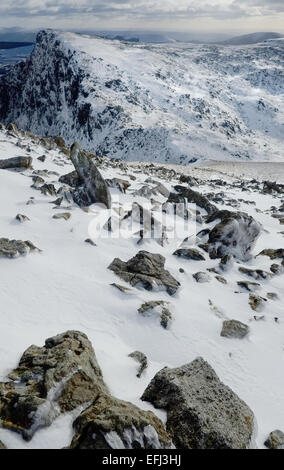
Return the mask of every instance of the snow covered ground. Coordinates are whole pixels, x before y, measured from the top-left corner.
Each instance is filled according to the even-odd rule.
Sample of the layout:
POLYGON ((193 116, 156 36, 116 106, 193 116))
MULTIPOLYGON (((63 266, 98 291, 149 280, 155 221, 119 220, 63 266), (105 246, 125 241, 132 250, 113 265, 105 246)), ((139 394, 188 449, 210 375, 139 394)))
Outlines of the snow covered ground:
MULTIPOLYGON (((266 297, 267 292, 277 292, 279 300, 268 300, 262 313, 264 320, 254 321, 254 313, 248 304, 248 292, 240 292, 236 281, 247 280, 238 270, 239 264, 235 264, 224 276, 229 281, 227 285, 220 283, 212 273, 210 283, 197 283, 191 275, 198 271, 203 271, 218 264, 218 260, 210 260, 205 252, 206 261, 183 260, 171 255, 178 246, 178 240, 170 239, 169 244, 162 247, 152 239, 139 246, 129 232, 124 238, 97 238, 95 247, 83 241, 91 235, 88 231, 91 221, 103 215, 107 218, 109 212, 94 204, 87 213, 74 205, 68 209, 72 215, 68 221, 52 219, 54 214, 65 209, 55 209, 51 198, 31 188, 31 170, 21 173, 0 169, 0 237, 32 241, 42 252, 15 259, 0 259, 1 302, 0 309, 0 380, 4 380, 9 372, 14 368, 25 349, 32 344, 41 346, 46 338, 68 330, 79 330, 87 334, 93 345, 106 382, 114 396, 133 402, 143 409, 153 409, 151 405, 140 400, 141 395, 156 372, 165 366, 174 367, 188 363, 200 355, 209 362, 221 379, 248 404, 255 414, 257 423, 255 446, 262 448, 265 438, 274 429, 284 429, 284 376, 282 372, 284 360, 284 336, 283 275, 276 276, 268 281, 261 281, 259 295, 266 297), (166 267, 182 285, 175 297, 170 297, 164 292, 150 292, 134 288, 127 294, 110 285, 115 282, 125 285, 108 267, 115 257, 127 260, 136 254, 139 248, 166 256, 166 267), (174 320, 168 331, 161 327, 158 319, 140 316, 137 310, 144 301, 161 300, 169 301, 174 320), (236 319, 250 325, 250 336, 242 340, 223 338, 220 335, 223 319, 236 319), (148 355, 149 367, 139 380, 136 376, 137 364, 127 354, 137 349, 148 355), (24 214, 31 219, 23 223, 14 220, 18 213, 24 214), (34 204, 25 204, 34 196, 34 204)), ((240 202, 240 209, 250 214, 264 226, 254 250, 256 256, 263 248, 283 248, 283 234, 278 220, 271 217, 268 210, 280 200, 273 196, 235 188, 212 187, 208 175, 226 178, 225 173, 238 177, 240 172, 247 172, 247 166, 231 167, 227 163, 190 170, 179 167, 180 172, 194 172, 205 179, 199 189, 202 193, 226 191, 226 198, 254 201, 256 205, 240 202)), ((61 175, 72 171, 73 167, 69 159, 57 150, 47 151, 44 147, 33 144, 29 138, 21 138, 22 149, 17 145, 18 139, 0 130, 0 159, 22 155, 32 156, 35 171, 46 169, 61 175), (47 156, 45 163, 36 159, 43 154, 47 156)), ((29 444, 12 431, 0 429, 0 439, 9 448, 59 448, 71 444, 73 415, 61 415, 49 428, 39 430, 29 444)), ((135 163, 121 169, 105 165, 101 172, 107 178, 120 177, 129 180, 129 174, 137 176, 125 194, 119 193, 117 189, 111 189, 112 195, 120 198, 120 202, 131 205, 133 201, 148 202, 145 198, 132 196, 133 191, 140 188, 149 175, 135 163)), ((260 256, 247 263, 248 267, 268 270, 272 262, 266 257, 260 256)), ((262 166, 251 164, 249 178, 263 178, 262 166)), ((45 180, 59 187, 58 176, 51 172, 45 180)), ((173 178, 170 182, 160 181, 169 188, 178 182, 173 178)), ((271 163, 269 172, 278 174, 278 167, 271 163)), ((165 413, 155 409, 156 414, 165 420, 165 413)), ((165 201, 164 196, 156 196, 156 200, 165 201)))

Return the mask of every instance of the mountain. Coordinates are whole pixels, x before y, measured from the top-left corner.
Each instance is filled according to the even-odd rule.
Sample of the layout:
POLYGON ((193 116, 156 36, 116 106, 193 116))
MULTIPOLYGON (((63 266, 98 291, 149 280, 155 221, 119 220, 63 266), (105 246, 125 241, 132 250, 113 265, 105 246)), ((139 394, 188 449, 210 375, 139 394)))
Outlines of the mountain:
POLYGON ((17 48, 26 47, 31 45, 34 43, 22 42, 0 42, 0 49, 13 49, 17 48))
POLYGON ((48 30, 38 33, 35 47, 29 59, 12 67, 0 79, 0 120, 5 123, 14 122, 24 129, 43 135, 61 135, 70 145, 75 139, 86 148, 99 154, 126 160, 159 161, 186 164, 206 160, 278 160, 283 158, 284 86, 284 72, 283 65, 284 41, 278 40, 245 48, 213 45, 180 44, 156 44, 124 43, 120 41, 48 30))
POLYGON ((259 33, 254 33, 245 35, 237 36, 226 40, 222 42, 223 44, 234 45, 244 45, 255 44, 263 42, 268 40, 275 39, 284 38, 284 34, 277 33, 273 32, 257 32, 259 33))
POLYGON ((53 449, 74 445, 96 449, 96 436, 102 436, 97 445, 101 448, 132 448, 132 434, 135 447, 147 437, 152 448, 159 448, 157 434, 150 432, 150 422, 161 417, 160 434, 167 419, 172 438, 178 443, 194 434, 193 448, 246 447, 263 448, 269 433, 275 429, 284 429, 284 375, 280 373, 283 365, 284 306, 283 301, 283 213, 284 163, 230 162, 199 167, 120 161, 88 154, 73 146, 71 151, 60 138, 42 138, 20 130, 14 125, 0 125, 0 207, 1 221, 0 254, 1 267, 0 390, 0 448, 53 449), (81 170, 86 163, 107 186, 113 205, 111 210, 99 203, 79 207, 73 199, 84 177, 91 187, 90 173, 81 170), (153 377, 162 370, 158 387, 153 377), (162 227, 162 236, 154 236, 157 227, 162 227), (105 399, 97 400, 98 386, 105 399), (10 373, 17 365, 24 351, 18 370, 10 373), (183 204, 186 194, 189 204, 183 204), (142 431, 149 422, 144 437, 142 431), (149 409, 155 414, 144 414, 149 409))

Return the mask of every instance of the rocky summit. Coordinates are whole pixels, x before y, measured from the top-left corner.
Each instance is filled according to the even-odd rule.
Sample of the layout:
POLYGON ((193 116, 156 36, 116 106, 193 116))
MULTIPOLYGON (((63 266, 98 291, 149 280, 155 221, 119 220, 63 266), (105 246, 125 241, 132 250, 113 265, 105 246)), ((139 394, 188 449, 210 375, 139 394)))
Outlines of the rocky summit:
POLYGON ((101 449, 114 456, 116 449, 166 450, 219 449, 283 449, 284 410, 283 339, 284 335, 283 278, 284 273, 283 42, 279 36, 266 37, 265 42, 243 44, 149 43, 46 30, 38 33, 33 52, 22 62, 0 66, 0 163, 0 449, 101 449))

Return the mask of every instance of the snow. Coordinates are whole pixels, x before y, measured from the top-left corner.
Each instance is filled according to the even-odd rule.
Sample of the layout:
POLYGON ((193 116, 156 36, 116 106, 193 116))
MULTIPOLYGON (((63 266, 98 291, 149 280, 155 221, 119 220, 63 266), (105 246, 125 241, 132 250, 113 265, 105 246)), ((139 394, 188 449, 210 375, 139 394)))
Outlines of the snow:
MULTIPOLYGON (((23 352, 32 344, 43 345, 46 338, 73 329, 86 333, 93 345, 106 382, 114 396, 131 402, 146 410, 153 410, 164 422, 167 416, 163 410, 156 410, 149 404, 139 399, 156 372, 165 366, 176 367, 189 362, 200 356, 209 362, 223 382, 232 388, 254 411, 257 424, 256 445, 261 448, 266 437, 273 429, 284 429, 284 406, 283 343, 284 331, 283 276, 275 276, 269 281, 262 281, 259 295, 265 296, 267 292, 277 292, 280 299, 267 302, 264 309, 265 321, 253 321, 253 313, 248 304, 248 293, 234 293, 239 290, 236 282, 245 278, 239 272, 237 263, 224 275, 228 281, 227 286, 218 282, 212 274, 212 282, 198 284, 191 275, 217 265, 217 260, 210 260, 206 254, 206 261, 191 261, 179 259, 171 254, 178 246, 178 240, 170 238, 168 244, 162 247, 152 239, 139 246, 131 237, 101 237, 96 239, 97 247, 85 243, 91 221, 109 212, 96 205, 91 206, 91 212, 87 213, 72 205, 72 216, 68 221, 52 219, 56 210, 50 202, 54 200, 31 188, 32 181, 29 172, 22 173, 0 170, 0 236, 31 241, 43 251, 13 260, 0 259, 1 302, 0 315, 0 380, 5 380, 10 370, 16 367, 23 352), (124 294, 110 284, 122 281, 107 268, 116 256, 127 262, 140 248, 166 257, 166 268, 182 285, 175 296, 171 297, 165 292, 154 293, 133 288, 130 294, 124 294), (157 318, 142 317, 137 311, 141 304, 153 300, 170 301, 170 308, 173 314, 173 321, 168 331, 161 327, 157 318), (243 340, 221 338, 220 333, 224 318, 240 320, 250 326, 250 336, 243 340), (141 350, 148 358, 149 366, 139 380, 136 376, 137 363, 127 355, 135 350, 141 350), (21 224, 14 219, 19 212, 27 215, 31 220, 21 224), (35 198, 35 204, 25 205, 31 195, 35 198), (181 266, 185 273, 178 272, 181 266)), ((263 248, 283 248, 283 235, 278 221, 265 212, 256 212, 256 208, 266 211, 277 202, 273 196, 244 192, 235 188, 227 191, 227 196, 256 201, 256 206, 241 203, 240 209, 252 215, 265 228, 258 239, 253 253, 258 254, 263 248)), ((11 431, 0 429, 0 440, 10 448, 60 448, 69 444, 72 437, 71 425, 76 413, 59 416, 50 427, 38 430, 32 440, 28 443, 11 431)), ((30 145, 34 168, 67 173, 73 169, 70 161, 54 150, 48 151, 26 139, 26 143, 30 145), (47 160, 42 164, 36 157, 47 154, 47 160), (57 166, 58 159, 64 162, 64 166, 57 166)), ((0 131, 0 159, 26 154, 25 149, 17 147, 17 139, 0 131)), ((222 164, 192 169, 192 175, 208 174, 208 185, 202 186, 201 191, 211 191, 210 178, 225 176, 228 166, 222 164)), ((120 192, 120 203, 131 205, 134 200, 147 200, 133 197, 131 192, 141 187, 148 176, 143 171, 134 175, 138 178, 124 196, 120 192)), ((245 266, 269 270, 270 261, 266 256, 253 259, 245 266)), ((104 177, 126 177, 121 169, 105 168, 102 172, 104 177)), ((228 180, 243 171, 241 167, 229 168, 228 180)), ((128 174, 136 172, 137 164, 129 164, 128 174)), ((254 177, 258 177, 259 165, 251 166, 254 177)), ((58 186, 56 176, 50 175, 47 181, 58 186)), ((157 196, 157 200, 164 201, 163 196, 157 196)), ((111 189, 112 194, 118 194, 116 189, 111 189)), ((274 167, 271 163, 270 177, 274 167)))

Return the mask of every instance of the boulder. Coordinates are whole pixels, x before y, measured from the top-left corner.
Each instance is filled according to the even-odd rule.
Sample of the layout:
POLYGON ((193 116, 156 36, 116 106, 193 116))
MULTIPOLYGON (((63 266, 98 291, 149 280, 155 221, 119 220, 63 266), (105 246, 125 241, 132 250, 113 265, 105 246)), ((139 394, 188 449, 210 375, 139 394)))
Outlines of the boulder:
POLYGON ((71 218, 71 213, 67 212, 63 212, 65 213, 60 213, 53 215, 53 219, 63 219, 67 221, 68 220, 71 218))
POLYGON ((250 292, 249 299, 249 304, 252 310, 256 311, 260 311, 263 309, 264 303, 266 299, 263 298, 255 294, 251 293, 250 292))
POLYGON ((30 169, 32 166, 32 158, 30 157, 26 157, 22 156, 24 157, 14 157, 2 160, 0 160, 0 169, 30 169))
POLYGON ((172 314, 169 309, 169 303, 162 300, 157 300, 159 301, 151 301, 143 303, 139 309, 138 308, 138 313, 145 317, 156 316, 159 318, 161 326, 163 326, 165 329, 168 328, 172 320, 172 314))
POLYGON ((2 449, 6 449, 5 445, 0 441, 0 451, 2 449))
POLYGON ((167 412, 167 429, 177 449, 245 449, 249 447, 254 427, 254 415, 248 406, 228 387, 222 383, 210 365, 200 357, 192 362, 181 367, 171 369, 166 367, 155 375, 142 396, 142 400, 151 402, 157 408, 164 408, 167 412))
POLYGON ((17 214, 16 216, 16 220, 22 223, 26 221, 30 221, 29 217, 25 216, 27 215, 21 214, 17 214))
POLYGON ((84 183, 83 179, 79 176, 76 170, 64 175, 63 175, 59 178, 59 182, 65 184, 66 184, 74 188, 77 188, 84 183))
POLYGON ((280 249, 265 249, 260 252, 257 256, 266 256, 270 258, 271 260, 280 259, 284 259, 284 249, 282 248, 278 248, 280 249))
POLYGON ((239 281, 237 282, 238 286, 247 291, 252 292, 253 292, 260 289, 261 285, 259 283, 247 281, 239 281))
POLYGON ((14 240, 10 240, 6 238, 0 238, 0 258, 16 258, 20 256, 24 256, 31 252, 32 251, 41 251, 36 247, 29 241, 14 240))
POLYGON ((211 215, 218 211, 215 205, 211 204, 207 197, 187 187, 178 185, 174 187, 176 193, 170 193, 167 203, 182 203, 187 202, 195 204, 206 211, 208 215, 211 215))
POLYGON ((131 353, 130 352, 129 356, 139 363, 139 366, 136 377, 140 378, 145 369, 148 367, 148 363, 147 356, 143 353, 139 351, 135 351, 131 353))
POLYGON ((272 449, 276 449, 280 450, 281 448, 283 451, 284 447, 284 434, 283 432, 279 430, 274 430, 276 431, 271 432, 268 437, 264 444, 267 448, 272 449))
POLYGON ((214 213, 212 216, 208 217, 207 222, 210 223, 220 218, 220 222, 210 231, 208 240, 209 246, 209 254, 211 258, 221 258, 226 255, 230 254, 234 257, 241 260, 246 261, 251 258, 251 250, 256 240, 260 233, 260 225, 250 216, 242 212, 234 212, 223 210, 214 213))
POLYGON ((109 395, 101 395, 76 419, 73 425, 75 434, 70 447, 74 449, 165 449, 172 448, 172 443, 161 421, 151 411, 144 411, 132 404, 112 397, 109 395))
POLYGON ((211 278, 209 274, 205 272, 198 272, 193 274, 193 278, 199 283, 205 283, 210 282, 211 278))
POLYGON ((206 259, 205 258, 201 252, 198 249, 194 248, 179 248, 172 254, 174 255, 182 258, 187 259, 198 261, 203 261, 206 259))
POLYGON ((222 337, 232 338, 236 338, 241 339, 248 335, 249 331, 249 327, 245 324, 237 320, 225 320, 223 323, 221 334, 222 337))
POLYGON ((73 164, 79 177, 84 182, 81 186, 73 191, 74 202, 81 206, 88 206, 94 203, 103 203, 107 208, 111 208, 111 198, 108 187, 102 176, 90 157, 84 151, 80 149, 79 145, 76 143, 72 145, 70 157, 73 164))
POLYGON ((108 268, 125 281, 136 287, 141 287, 147 290, 166 290, 169 295, 174 295, 180 286, 180 284, 168 271, 164 269, 165 259, 161 254, 153 254, 146 251, 139 251, 135 256, 128 261, 124 262, 116 257, 108 268))
POLYGON ((55 418, 62 412, 70 411, 95 399, 101 393, 109 393, 103 381, 101 371, 91 344, 88 339, 83 333, 75 331, 69 331, 46 340, 44 347, 31 346, 27 349, 20 360, 18 367, 9 374, 10 382, 0 382, 0 425, 14 431, 21 433, 25 440, 30 440, 38 429, 50 425, 55 418))
POLYGON ((264 280, 269 279, 272 277, 272 273, 267 272, 259 269, 255 269, 247 268, 242 266, 240 267, 239 268, 239 272, 253 278, 253 279, 258 280, 264 280))
POLYGON ((41 193, 47 196, 57 196, 57 194, 55 186, 52 184, 50 184, 46 183, 39 187, 41 193))

